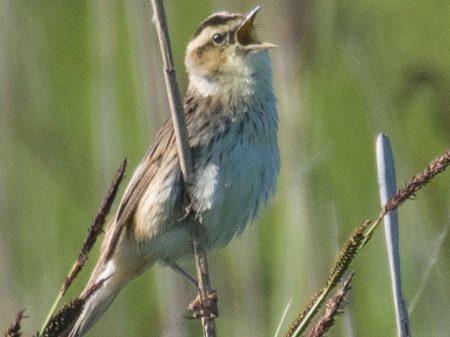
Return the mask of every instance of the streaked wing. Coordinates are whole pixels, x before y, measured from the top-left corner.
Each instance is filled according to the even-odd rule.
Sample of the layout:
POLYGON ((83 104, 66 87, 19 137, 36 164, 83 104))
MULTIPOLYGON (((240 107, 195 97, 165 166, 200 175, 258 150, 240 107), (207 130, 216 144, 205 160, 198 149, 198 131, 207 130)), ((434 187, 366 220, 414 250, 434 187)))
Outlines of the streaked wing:
POLYGON ((155 141, 134 173, 132 178, 125 191, 115 218, 111 224, 111 228, 107 229, 107 236, 102 247, 103 255, 103 263, 110 259, 114 252, 121 235, 123 229, 132 219, 143 195, 152 181, 157 175, 159 170, 165 161, 165 157, 169 156, 175 147, 175 139, 172 121, 168 120, 159 131, 155 138, 155 141))
MULTIPOLYGON (((127 226, 132 221, 143 195, 163 168, 174 156, 177 157, 176 140, 174 132, 172 120, 169 118, 161 128, 156 136, 153 144, 136 170, 124 193, 115 220, 111 223, 111 227, 107 231, 102 250, 103 262, 106 262, 113 254, 121 235, 123 228, 127 226)), ((200 134, 206 132, 205 126, 209 125, 207 120, 198 116, 203 112, 208 111, 212 103, 209 99, 201 105, 189 91, 185 98, 184 106, 187 126, 190 137, 194 135, 204 141, 205 137, 199 137, 200 134)), ((191 144, 194 158, 196 153, 196 148, 199 144, 191 139, 191 144)))

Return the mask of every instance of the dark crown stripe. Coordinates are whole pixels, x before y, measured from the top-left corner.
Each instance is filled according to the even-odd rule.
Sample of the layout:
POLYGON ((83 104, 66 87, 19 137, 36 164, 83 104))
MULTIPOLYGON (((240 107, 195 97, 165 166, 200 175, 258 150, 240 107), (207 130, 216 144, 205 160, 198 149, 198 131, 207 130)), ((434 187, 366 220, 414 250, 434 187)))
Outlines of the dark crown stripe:
POLYGON ((229 13, 225 14, 219 13, 221 14, 215 14, 209 17, 204 20, 193 34, 193 38, 197 37, 206 27, 209 27, 222 25, 239 18, 243 18, 244 17, 240 14, 231 14, 229 13))

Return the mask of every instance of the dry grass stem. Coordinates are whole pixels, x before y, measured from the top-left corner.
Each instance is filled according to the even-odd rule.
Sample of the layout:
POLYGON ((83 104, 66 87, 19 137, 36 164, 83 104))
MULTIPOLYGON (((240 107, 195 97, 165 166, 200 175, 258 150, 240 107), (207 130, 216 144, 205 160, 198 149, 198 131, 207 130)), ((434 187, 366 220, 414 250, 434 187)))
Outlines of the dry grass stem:
MULTIPOLYGON (((192 158, 182 100, 176 76, 168 31, 168 27, 162 0, 152 0, 154 19, 164 66, 164 74, 167 92, 176 139, 180 165, 187 193, 186 197, 189 205, 190 195, 190 191, 194 175, 194 164, 192 158)), ((193 248, 197 273, 198 293, 202 312, 211 312, 211 307, 210 294, 212 293, 209 280, 208 270, 207 255, 200 239, 201 235, 201 224, 194 220, 193 237, 193 248)), ((206 337, 214 337, 216 334, 214 316, 206 316, 201 318, 203 334, 206 337)), ((192 214, 188 214, 194 219, 197 218, 192 214)))
POLYGON ((164 74, 169 104, 175 132, 179 158, 180 165, 185 183, 189 192, 194 176, 194 168, 189 141, 187 126, 186 126, 184 109, 175 69, 168 30, 168 26, 165 14, 163 0, 151 0, 154 14, 153 19, 157 32, 164 68, 164 74))
POLYGON ((408 183, 397 192, 394 196, 389 199, 377 218, 366 232, 366 237, 364 245, 369 241, 374 231, 381 222, 386 214, 396 209, 405 201, 414 197, 415 193, 427 185, 434 177, 443 172, 450 164, 450 149, 446 149, 444 153, 434 160, 421 172, 410 179, 408 183))
POLYGON ((63 296, 64 294, 83 267, 88 258, 89 253, 96 241, 100 233, 102 233, 106 217, 110 210, 125 172, 127 162, 125 159, 119 168, 113 181, 94 220, 89 227, 87 236, 80 252, 77 260, 65 280, 61 290, 63 296))
POLYGON ((88 258, 88 254, 97 240, 99 234, 103 231, 103 227, 106 217, 109 212, 118 190, 120 184, 124 175, 127 162, 125 159, 119 168, 113 181, 94 220, 89 227, 88 235, 82 247, 78 257, 71 269, 68 275, 67 275, 55 301, 54 302, 40 331, 40 335, 42 335, 53 317, 56 310, 62 298, 76 277, 83 267, 88 258))
POLYGON ((344 282, 341 288, 340 287, 337 291, 326 304, 325 311, 323 315, 316 323, 311 331, 308 335, 308 337, 321 337, 325 335, 332 326, 334 324, 336 315, 340 314, 344 301, 345 297, 351 288, 351 283, 354 273, 351 273, 344 282))
POLYGON ((404 187, 399 190, 395 196, 389 199, 384 208, 383 213, 387 213, 392 211, 398 207, 401 203, 408 199, 413 197, 415 193, 422 188, 428 183, 437 175, 445 170, 450 163, 450 149, 447 149, 443 154, 433 161, 426 167, 424 171, 412 177, 408 183, 404 187))
POLYGON ((291 324, 284 336, 287 337, 293 337, 300 336, 305 330, 330 292, 340 280, 342 276, 347 270, 350 264, 361 248, 365 246, 370 239, 373 233, 388 212, 391 212, 400 206, 404 201, 413 197, 415 193, 421 189, 433 179, 437 175, 445 170, 450 163, 450 150, 446 150, 443 154, 433 161, 420 173, 416 175, 388 201, 378 217, 374 222, 367 220, 355 229, 345 243, 340 251, 335 263, 331 269, 324 288, 320 289, 312 298, 304 309, 291 324))
POLYGON ((321 289, 311 298, 309 302, 303 310, 291 324, 284 336, 289 337, 299 336, 304 332, 315 315, 330 292, 341 279, 353 259, 359 250, 361 248, 365 238, 364 233, 370 223, 369 221, 365 221, 353 231, 341 249, 335 262, 327 278, 325 286, 321 289))
POLYGON ((24 310, 21 311, 16 314, 16 315, 15 321, 10 326, 7 330, 4 336, 7 337, 19 337, 22 335, 21 328, 21 324, 22 320, 24 317, 24 310))

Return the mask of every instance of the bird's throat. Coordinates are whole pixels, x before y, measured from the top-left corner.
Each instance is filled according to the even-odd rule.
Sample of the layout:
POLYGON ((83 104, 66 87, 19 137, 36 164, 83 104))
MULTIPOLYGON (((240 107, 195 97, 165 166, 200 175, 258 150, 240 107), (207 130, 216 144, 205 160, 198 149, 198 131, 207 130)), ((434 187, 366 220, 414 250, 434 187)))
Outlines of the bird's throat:
POLYGON ((199 95, 203 97, 214 96, 218 94, 219 94, 219 92, 220 86, 218 82, 214 81, 202 76, 195 74, 190 74, 190 89, 196 91, 199 95))

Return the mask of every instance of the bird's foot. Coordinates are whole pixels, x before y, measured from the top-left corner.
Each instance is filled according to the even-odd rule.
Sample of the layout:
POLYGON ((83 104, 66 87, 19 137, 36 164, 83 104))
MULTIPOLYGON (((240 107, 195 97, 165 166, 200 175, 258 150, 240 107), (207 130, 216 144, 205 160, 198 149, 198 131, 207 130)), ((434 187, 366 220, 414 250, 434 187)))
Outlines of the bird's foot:
POLYGON ((192 314, 188 317, 194 319, 207 318, 215 318, 219 316, 218 305, 218 298, 216 290, 211 290, 208 295, 206 299, 202 301, 199 294, 189 305, 188 310, 192 314))
POLYGON ((178 222, 182 222, 186 220, 190 217, 194 218, 195 219, 201 224, 203 221, 202 217, 200 212, 195 208, 194 203, 190 202, 184 209, 184 215, 176 221, 178 222))

